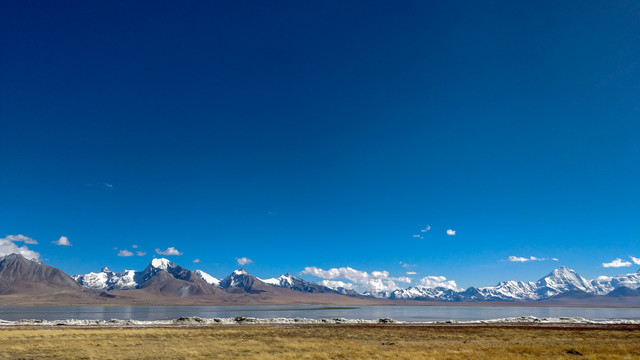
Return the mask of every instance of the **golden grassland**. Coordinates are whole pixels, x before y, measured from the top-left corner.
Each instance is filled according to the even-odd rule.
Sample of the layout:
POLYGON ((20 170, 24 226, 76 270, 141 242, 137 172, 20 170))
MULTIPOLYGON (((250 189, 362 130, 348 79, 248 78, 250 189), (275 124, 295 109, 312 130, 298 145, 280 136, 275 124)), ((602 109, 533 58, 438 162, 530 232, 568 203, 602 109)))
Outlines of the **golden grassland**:
POLYGON ((550 359, 640 359, 640 326, 589 327, 519 326, 453 326, 365 325, 304 325, 296 326, 274 325, 224 325, 207 327, 133 328, 27 327, 0 328, 0 358, 5 359, 223 359, 246 358, 273 359, 523 359, 537 358, 550 359))

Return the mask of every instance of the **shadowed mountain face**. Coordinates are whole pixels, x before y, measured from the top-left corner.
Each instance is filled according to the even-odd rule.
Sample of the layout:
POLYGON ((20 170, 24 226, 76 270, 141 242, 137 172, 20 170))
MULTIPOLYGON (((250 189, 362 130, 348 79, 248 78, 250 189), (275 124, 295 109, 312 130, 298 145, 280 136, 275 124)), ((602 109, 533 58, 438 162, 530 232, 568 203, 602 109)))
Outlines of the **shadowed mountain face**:
POLYGON ((11 294, 36 291, 40 288, 59 288, 63 290, 82 292, 82 288, 75 280, 58 269, 32 260, 29 260, 18 254, 11 254, 0 259, 0 294, 11 294))
POLYGON ((225 278, 220 281, 219 286, 228 292, 233 293, 243 293, 241 292, 256 294, 270 291, 270 286, 259 279, 251 275, 243 268, 235 271, 225 278))
POLYGON ((206 282, 197 276, 190 276, 190 274, 183 274, 189 279, 187 280, 179 279, 173 274, 166 271, 157 272, 157 273, 146 281, 139 287, 140 291, 148 292, 156 295, 184 297, 208 295, 212 295, 216 293, 216 288, 206 282))

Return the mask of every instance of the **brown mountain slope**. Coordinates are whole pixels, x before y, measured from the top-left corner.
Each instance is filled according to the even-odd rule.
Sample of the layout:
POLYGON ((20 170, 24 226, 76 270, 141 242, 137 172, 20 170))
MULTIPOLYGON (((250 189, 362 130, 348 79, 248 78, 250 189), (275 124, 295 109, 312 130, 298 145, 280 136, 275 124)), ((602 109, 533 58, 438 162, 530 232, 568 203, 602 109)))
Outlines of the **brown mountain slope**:
POLYGON ((68 291, 84 292, 84 289, 72 278, 57 268, 39 263, 35 261, 29 260, 18 254, 11 254, 0 259, 0 294, 11 294, 35 291, 42 288, 54 289, 68 291))

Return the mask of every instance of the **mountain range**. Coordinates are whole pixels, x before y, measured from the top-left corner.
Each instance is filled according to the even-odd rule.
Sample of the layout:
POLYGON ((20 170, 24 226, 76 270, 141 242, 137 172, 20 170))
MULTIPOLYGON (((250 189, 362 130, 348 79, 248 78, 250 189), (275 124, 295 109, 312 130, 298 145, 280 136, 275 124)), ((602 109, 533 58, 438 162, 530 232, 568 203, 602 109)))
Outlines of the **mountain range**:
POLYGON ((405 289, 399 289, 389 292, 370 293, 373 297, 395 299, 458 301, 475 302, 484 301, 537 301, 554 300, 558 297, 578 297, 582 299, 591 297, 606 296, 617 290, 613 296, 623 291, 618 289, 627 289, 625 293, 632 297, 640 287, 640 272, 612 277, 601 276, 593 280, 587 280, 571 269, 564 267, 560 267, 535 282, 512 281, 503 281, 494 286, 476 288, 472 287, 462 290, 439 287, 428 287, 418 286, 405 289))
POLYGON ((174 304, 338 304, 350 305, 437 302, 448 303, 477 303, 495 301, 516 303, 587 304, 622 306, 640 306, 640 272, 610 277, 601 276, 593 280, 587 280, 571 269, 564 267, 556 269, 536 282, 510 281, 501 282, 494 286, 462 289, 438 287, 415 286, 391 291, 359 293, 341 288, 334 289, 288 274, 268 279, 261 279, 251 275, 244 269, 236 270, 221 280, 200 270, 191 271, 166 259, 155 258, 143 271, 125 270, 116 273, 105 267, 99 272, 70 276, 58 269, 23 257, 17 253, 0 258, 0 304, 10 304, 19 302, 23 304, 53 303, 174 304))

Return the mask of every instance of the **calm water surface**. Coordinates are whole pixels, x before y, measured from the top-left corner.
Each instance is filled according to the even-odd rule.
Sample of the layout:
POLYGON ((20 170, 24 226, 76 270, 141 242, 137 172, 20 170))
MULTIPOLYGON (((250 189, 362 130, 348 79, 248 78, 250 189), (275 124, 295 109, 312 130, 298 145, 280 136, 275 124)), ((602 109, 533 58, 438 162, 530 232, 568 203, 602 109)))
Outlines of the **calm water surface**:
POLYGON ((614 319, 625 319, 640 320, 640 308, 531 307, 423 306, 351 306, 347 307, 327 306, 290 306, 282 305, 280 306, 0 306, 0 319, 13 321, 23 319, 61 320, 66 319, 99 320, 124 319, 145 320, 169 320, 184 316, 197 316, 205 318, 226 318, 240 316, 263 318, 296 318, 329 319, 338 318, 375 320, 381 318, 391 318, 402 321, 483 320, 517 316, 554 317, 578 317, 601 320, 614 319))

